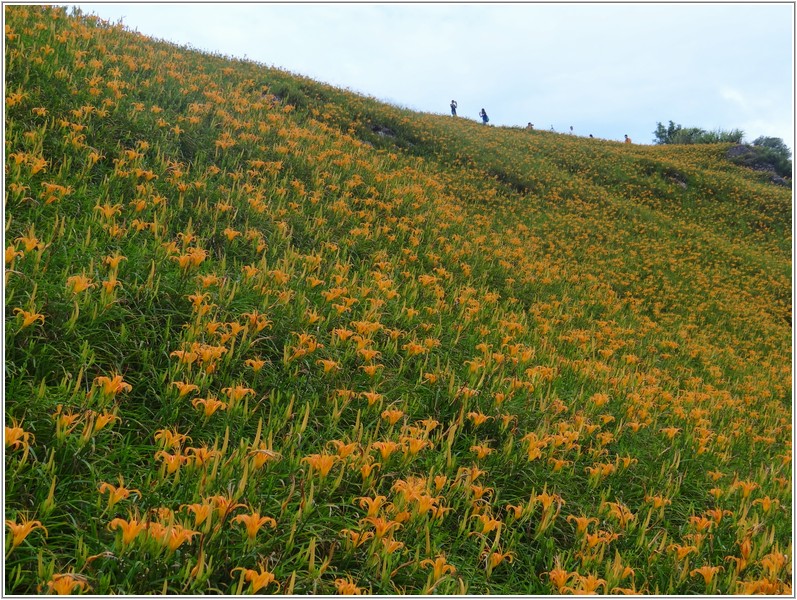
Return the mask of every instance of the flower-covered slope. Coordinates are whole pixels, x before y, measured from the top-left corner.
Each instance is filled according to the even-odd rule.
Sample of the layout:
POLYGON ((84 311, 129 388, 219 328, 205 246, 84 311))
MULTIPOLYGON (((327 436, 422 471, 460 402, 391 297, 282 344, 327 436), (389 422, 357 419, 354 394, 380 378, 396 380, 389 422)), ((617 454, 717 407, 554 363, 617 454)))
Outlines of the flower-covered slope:
POLYGON ((791 593, 790 193, 722 160, 722 148, 657 148, 502 128, 403 110, 259 65, 182 49, 79 14, 33 6, 6 6, 5 359, 6 593, 529 593, 791 593))

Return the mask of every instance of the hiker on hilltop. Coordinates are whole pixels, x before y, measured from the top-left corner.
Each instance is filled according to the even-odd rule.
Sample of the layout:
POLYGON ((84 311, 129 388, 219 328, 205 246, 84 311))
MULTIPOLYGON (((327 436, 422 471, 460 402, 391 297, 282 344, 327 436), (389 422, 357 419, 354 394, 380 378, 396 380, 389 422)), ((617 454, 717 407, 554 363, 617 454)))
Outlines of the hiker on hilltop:
POLYGON ((625 138, 624 142, 627 144, 631 144, 632 142, 631 138, 629 138, 627 134, 625 134, 625 138))
POLYGON ((456 117, 457 115, 456 111, 457 107, 457 102, 454 100, 452 100, 450 105, 452 116, 456 117))
POLYGON ((533 130, 534 125, 532 124, 534 123, 529 122, 526 127, 527 130, 533 130))
POLYGON ((489 118, 484 108, 483 107, 478 115, 482 118, 483 124, 487 124, 489 122, 489 118))

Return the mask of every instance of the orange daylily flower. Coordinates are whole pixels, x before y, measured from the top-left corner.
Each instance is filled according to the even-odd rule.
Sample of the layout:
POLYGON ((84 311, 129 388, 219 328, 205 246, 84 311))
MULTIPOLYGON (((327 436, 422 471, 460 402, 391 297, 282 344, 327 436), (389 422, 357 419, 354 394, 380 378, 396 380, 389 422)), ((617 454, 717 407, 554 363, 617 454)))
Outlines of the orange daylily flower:
POLYGON ((223 232, 225 236, 230 242, 232 241, 238 236, 242 235, 242 233, 229 227, 227 227, 223 232))
POLYGON ((596 518, 583 516, 568 515, 566 520, 569 522, 576 522, 576 534, 584 533, 587 529, 591 523, 597 523, 600 521, 596 518))
POLYGON ((348 529, 344 529, 340 531, 340 537, 345 537, 352 543, 352 547, 356 548, 360 546, 369 540, 374 538, 374 533, 369 531, 367 532, 356 532, 348 529))
POLYGON ((205 418, 208 418, 214 414, 218 409, 225 410, 228 408, 228 404, 212 397, 208 398, 196 398, 192 400, 192 405, 195 409, 202 405, 205 418))
MULTIPOLYGON (((363 481, 367 480, 371 475, 375 469, 381 469, 381 464, 376 462, 368 462, 360 466, 360 471, 363 481)), ((372 457, 368 457, 370 461, 373 460, 372 457)))
POLYGON ((419 564, 420 568, 431 567, 432 569, 432 579, 436 581, 449 574, 452 574, 456 572, 456 567, 448 563, 445 554, 439 554, 434 560, 430 559, 424 559, 419 564))
POLYGON ((242 571, 243 580, 251 583, 251 593, 255 595, 258 591, 272 583, 276 584, 279 589, 280 584, 275 579, 275 575, 267 570, 265 567, 265 562, 262 562, 259 566, 259 570, 255 570, 238 567, 231 570, 231 575, 236 571, 242 571))
POLYGON ((205 499, 211 501, 215 505, 218 515, 223 519, 236 508, 247 506, 241 503, 237 503, 229 496, 216 495, 205 499))
MULTIPOLYGON (((482 526, 481 534, 485 535, 493 531, 499 532, 503 523, 499 520, 493 518, 487 514, 475 514, 470 517, 480 519, 482 526)), ((469 535, 477 534, 477 532, 470 532, 469 535)))
POLYGON ((386 441, 379 441, 371 443, 371 448, 377 449, 380 453, 383 460, 387 460, 391 454, 399 448, 399 444, 393 441, 390 440, 386 441))
POLYGON ((239 323, 237 321, 227 322, 226 324, 229 329, 230 335, 234 337, 238 335, 239 333, 248 331, 248 325, 239 323))
POLYGON ((606 581, 603 579, 591 574, 587 576, 583 576, 579 574, 575 574, 579 581, 579 587, 573 588, 572 592, 576 595, 583 595, 594 594, 601 587, 606 588, 606 581))
POLYGON ((386 503, 387 499, 386 496, 378 495, 372 498, 370 497, 359 497, 357 499, 361 508, 367 508, 367 516, 372 517, 377 516, 381 507, 386 503))
POLYGON ((737 581, 738 590, 735 593, 747 596, 752 595, 790 595, 790 589, 787 585, 785 590, 784 585, 779 582, 766 579, 760 579, 753 581, 737 581))
POLYGON ((260 359, 248 359, 244 361, 244 364, 252 368, 255 373, 259 372, 266 363, 267 361, 260 359))
POLYGON ((326 477, 334 464, 340 459, 337 455, 319 454, 312 454, 302 459, 302 462, 307 462, 313 470, 318 472, 321 477, 326 477))
POLYGON ((270 461, 275 461, 280 459, 281 455, 267 448, 265 442, 260 442, 259 447, 251 449, 247 455, 249 457, 253 457, 252 465, 254 469, 258 469, 270 461))
POLYGON ((234 387, 227 387, 220 390, 230 399, 229 406, 234 406, 235 404, 249 394, 255 395, 255 390, 241 385, 238 385, 234 387))
POLYGON ((777 498, 773 499, 768 496, 764 496, 753 501, 753 505, 760 505, 764 513, 768 513, 775 507, 779 506, 780 502, 777 498))
POLYGON ((368 392, 361 392, 359 395, 367 399, 369 407, 382 399, 382 394, 375 392, 370 391, 368 392))
POLYGON ((487 420, 491 420, 493 417, 484 414, 479 412, 471 411, 465 416, 472 421, 475 427, 478 427, 485 423, 487 420))
POLYGON ((45 537, 48 537, 47 529, 43 526, 41 522, 37 520, 29 520, 25 515, 21 515, 22 523, 17 523, 11 520, 6 520, 5 523, 11 532, 12 536, 12 549, 20 545, 33 530, 40 529, 44 530, 45 537))
POLYGON ((334 370, 335 371, 341 370, 339 362, 331 359, 320 359, 316 361, 317 366, 322 364, 324 373, 326 374, 334 370))
POLYGON ((193 536, 200 535, 200 532, 184 528, 182 525, 178 524, 166 526, 160 523, 149 523, 148 532, 151 537, 158 541, 163 545, 168 547, 170 551, 174 551, 186 542, 190 543, 193 536))
POLYGON ((5 426, 5 446, 14 448, 15 449, 21 446, 27 449, 30 445, 34 443, 35 438, 32 433, 24 431, 24 429, 17 423, 15 419, 12 419, 12 427, 5 426))
POLYGON ((103 263, 107 264, 112 271, 115 271, 118 267, 122 260, 128 260, 125 256, 116 254, 118 255, 106 256, 103 263))
POLYGON ((405 445, 404 448, 405 455, 415 455, 423 449, 432 446, 431 442, 427 440, 408 436, 402 436, 400 439, 401 443, 405 445))
POLYGON ((671 544, 667 547, 667 551, 674 551, 676 555, 676 561, 681 562, 689 554, 694 552, 695 554, 699 549, 696 547, 691 545, 671 544))
POLYGON ((706 513, 718 526, 721 522, 724 516, 732 516, 733 514, 731 511, 718 508, 715 508, 706 510, 706 513))
POLYGON ((382 538, 381 541, 384 550, 387 554, 391 554, 396 551, 404 547, 405 543, 398 541, 392 539, 382 538))
POLYGON ((346 443, 340 440, 331 440, 327 443, 334 445, 336 448, 337 454, 341 459, 345 459, 359 449, 359 442, 352 442, 346 443))
POLYGON ((103 205, 96 205, 94 208, 100 212, 104 218, 108 220, 112 219, 115 215, 121 212, 122 205, 120 204, 111 205, 107 203, 103 205))
POLYGON ((360 595, 363 593, 363 589, 359 587, 355 584, 351 578, 346 579, 338 578, 334 581, 338 594, 345 595, 360 595))
POLYGON ((616 502, 603 502, 600 509, 608 509, 609 516, 610 516, 616 519, 620 528, 625 528, 630 522, 635 520, 636 516, 623 504, 616 502))
POLYGON ((695 529, 699 532, 703 532, 712 529, 716 524, 715 520, 702 516, 690 516, 689 519, 690 524, 694 525, 695 529))
POLYGON ((491 454, 494 450, 488 446, 484 445, 474 445, 470 447, 470 451, 475 453, 478 460, 480 460, 491 454))
POLYGON ((108 528, 109 530, 122 529, 122 542, 125 546, 130 544, 138 535, 142 531, 147 527, 147 521, 140 521, 136 518, 132 517, 128 520, 120 518, 115 518, 109 523, 108 528))
POLYGON ((30 326, 37 321, 39 321, 43 324, 45 322, 45 318, 43 314, 32 311, 27 311, 23 309, 19 308, 15 308, 13 312, 22 316, 22 324, 20 330, 30 326))
POLYGON ((211 517, 216 506, 210 501, 206 501, 202 503, 185 504, 180 506, 180 509, 185 508, 194 514, 194 526, 198 527, 210 517, 211 517))
POLYGON ((381 352, 370 348, 361 348, 356 352, 365 360, 370 362, 377 358, 381 356, 381 352))
POLYGON ((788 563, 788 557, 784 554, 778 551, 774 551, 764 556, 760 560, 760 564, 769 577, 775 578, 783 567, 788 563))
POLYGON ((261 516, 258 511, 254 511, 250 514, 239 514, 231 519, 231 523, 243 523, 245 527, 249 542, 253 542, 256 537, 257 533, 263 525, 269 525, 272 529, 276 528, 277 524, 273 518, 266 516, 261 516))
POLYGON ((58 595, 71 595, 76 587, 82 592, 91 589, 85 577, 72 573, 67 574, 54 574, 47 584, 48 593, 53 592, 58 595))
POLYGON ((491 552, 487 551, 483 556, 486 560, 489 569, 493 569, 500 564, 505 560, 508 560, 511 564, 514 560, 514 553, 510 551, 504 553, 499 551, 495 551, 491 552))
POLYGON ((548 575, 549 580, 556 588, 558 593, 561 594, 567 589, 568 589, 567 584, 571 579, 578 576, 578 573, 574 572, 569 572, 557 566, 554 569, 544 574, 548 575))
POLYGON ((164 449, 179 448, 184 441, 192 439, 185 434, 180 433, 176 430, 163 429, 157 430, 154 436, 155 440, 162 443, 164 449))
POLYGON ((369 365, 362 365, 357 367, 366 373, 370 377, 374 377, 379 370, 384 366, 380 364, 371 364, 369 365))
POLYGON ((14 245, 7 245, 5 252, 5 263, 8 265, 12 265, 16 258, 23 257, 24 255, 23 251, 18 251, 14 245))
POLYGON ((671 500, 665 497, 661 496, 653 496, 646 494, 643 500, 652 504, 654 509, 659 509, 666 506, 671 504, 671 500))
POLYGON ((56 420, 56 434, 57 438, 61 439, 72 432, 79 422, 82 416, 80 413, 63 413, 63 407, 60 403, 56 408, 56 412, 51 415, 56 420))
POLYGON ((187 383, 182 381, 175 381, 170 385, 177 387, 179 396, 180 397, 184 396, 192 392, 198 392, 200 388, 196 385, 191 383, 187 383))
POLYGON ((386 409, 381 413, 381 417, 387 421, 391 425, 393 425, 404 416, 405 413, 401 410, 397 409, 386 409))
POLYGON ((745 498, 749 497, 750 493, 754 490, 760 487, 758 483, 751 481, 737 481, 731 486, 735 489, 742 488, 742 497, 745 498))
POLYGON ((376 537, 382 538, 393 530, 402 527, 401 523, 380 517, 366 517, 360 520, 360 524, 367 523, 374 527, 376 537))
POLYGON ((98 489, 100 494, 109 493, 107 508, 110 511, 116 503, 129 497, 132 493, 136 493, 140 497, 142 496, 141 491, 137 489, 129 489, 124 486, 124 479, 120 474, 119 479, 119 486, 115 486, 111 484, 104 482, 100 484, 98 489))
POLYGON ((167 474, 172 474, 178 471, 181 465, 185 464, 187 462, 188 458, 180 453, 179 451, 174 454, 170 454, 164 451, 160 451, 155 453, 155 460, 159 459, 163 461, 167 474))
POLYGON ((114 396, 120 392, 128 392, 133 389, 131 385, 123 381, 123 376, 118 374, 111 378, 104 376, 99 376, 94 379, 94 384, 101 386, 101 393, 106 396, 114 396))
POLYGON ((702 576, 706 585, 710 585, 713 579, 717 572, 723 570, 723 567, 719 566, 713 566, 705 565, 690 571, 690 576, 694 577, 694 576, 698 575, 702 576))
POLYGON ((202 446, 186 448, 187 463, 193 461, 193 466, 200 467, 219 456, 221 456, 221 452, 217 450, 209 448, 205 445, 202 446))

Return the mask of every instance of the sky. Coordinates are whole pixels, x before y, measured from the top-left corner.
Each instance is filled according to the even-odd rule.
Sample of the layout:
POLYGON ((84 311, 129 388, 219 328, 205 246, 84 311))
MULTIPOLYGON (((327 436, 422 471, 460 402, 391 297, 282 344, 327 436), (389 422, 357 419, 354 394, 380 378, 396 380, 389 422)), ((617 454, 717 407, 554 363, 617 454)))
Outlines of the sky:
POLYGON ((449 101, 457 99, 459 116, 476 120, 483 107, 494 126, 524 126, 530 121, 536 128, 566 132, 621 141, 626 133, 636 143, 653 144, 655 124, 672 121, 685 127, 744 131, 748 143, 760 136, 779 137, 794 149, 794 78, 793 49, 794 5, 790 3, 615 3, 87 3, 80 9, 152 37, 235 58, 246 58, 418 111, 450 115, 449 101))

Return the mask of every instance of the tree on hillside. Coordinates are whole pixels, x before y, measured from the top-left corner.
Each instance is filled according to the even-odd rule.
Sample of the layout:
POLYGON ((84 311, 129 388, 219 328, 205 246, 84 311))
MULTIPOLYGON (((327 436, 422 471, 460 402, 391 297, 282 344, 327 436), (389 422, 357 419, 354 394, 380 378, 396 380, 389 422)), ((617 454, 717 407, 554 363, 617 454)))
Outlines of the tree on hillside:
POLYGON ((747 165, 753 168, 766 169, 770 169, 782 177, 792 177, 792 163, 791 158, 792 154, 788 147, 781 138, 760 136, 752 142, 753 155, 747 159, 747 165))
POLYGON ((786 177, 791 178, 792 172, 791 151, 781 138, 760 136, 750 144, 744 144, 744 131, 737 129, 726 131, 721 130, 707 131, 698 127, 685 128, 671 120, 666 127, 659 121, 654 133, 654 143, 661 145, 668 144, 698 144, 731 143, 738 145, 729 151, 728 156, 734 163, 754 169, 765 171, 773 171, 782 178, 786 177))
POLYGON ((657 122, 657 129, 653 132, 655 137, 653 141, 657 144, 671 144, 675 135, 682 129, 681 125, 677 125, 670 119, 668 127, 665 128, 661 122, 657 122))
POLYGON ((791 158, 792 154, 788 147, 781 138, 760 136, 752 142, 753 146, 758 146, 770 149, 779 155, 783 156, 787 159, 791 158))
POLYGON ((708 131, 698 127, 683 128, 680 124, 675 124, 671 119, 667 128, 660 122, 657 123, 656 131, 653 132, 655 137, 654 143, 659 144, 683 144, 742 143, 744 136, 744 131, 737 129, 726 131, 719 129, 715 131, 708 131))

